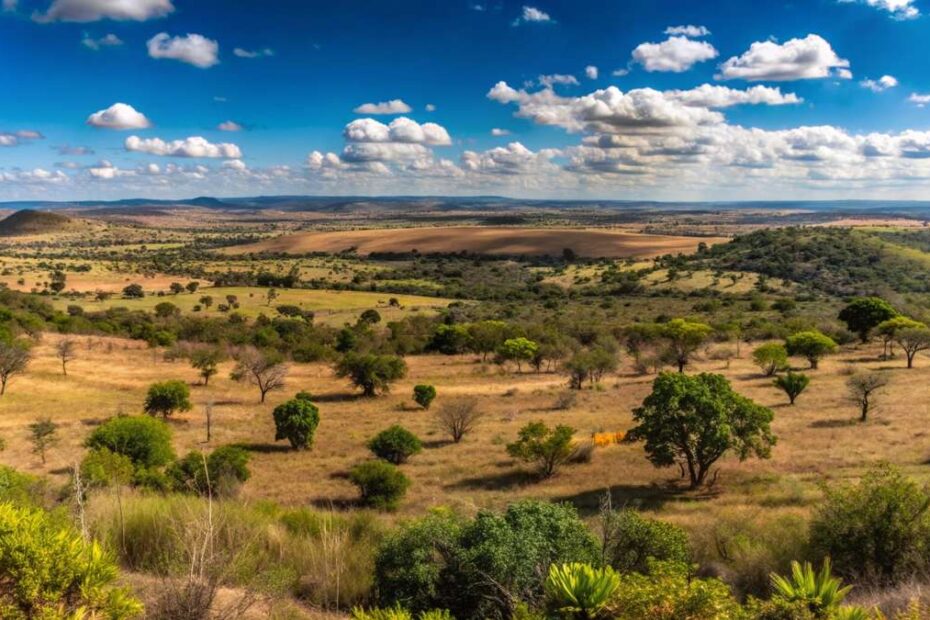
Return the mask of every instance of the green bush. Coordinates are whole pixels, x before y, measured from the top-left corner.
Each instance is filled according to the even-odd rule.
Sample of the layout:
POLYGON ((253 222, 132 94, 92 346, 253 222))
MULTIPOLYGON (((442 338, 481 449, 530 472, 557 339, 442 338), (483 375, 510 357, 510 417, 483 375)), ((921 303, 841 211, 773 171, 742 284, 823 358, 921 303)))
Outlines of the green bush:
POLYGON ((687 563, 691 560, 691 553, 686 532, 675 525, 658 520, 644 517, 634 510, 625 509, 618 511, 604 513, 602 517, 604 557, 607 563, 622 572, 647 572, 649 560, 667 561, 687 563))
POLYGON ((424 409, 429 409, 431 404, 435 398, 437 394, 435 387, 431 385, 421 384, 413 387, 413 400, 424 409))
POLYGON ((789 404, 794 405, 797 397, 807 388, 810 382, 810 378, 806 375, 802 373, 795 373, 789 371, 786 375, 778 377, 773 381, 773 385, 783 391, 789 397, 789 404))
POLYGON ((320 421, 319 409, 311 402, 311 395, 305 392, 300 392, 292 399, 276 407, 273 411, 273 416, 276 429, 275 440, 288 439, 293 449, 310 449, 315 433, 320 421))
POLYGON ((150 386, 144 404, 144 411, 151 416, 161 415, 164 419, 178 411, 187 411, 191 408, 189 387, 185 382, 177 380, 171 380, 163 382, 155 383, 150 386))
POLYGON ((395 465, 405 463, 409 457, 422 451, 422 444, 419 438, 411 432, 399 425, 394 425, 379 433, 368 442, 367 446, 377 457, 395 465))
POLYGON ((788 355, 784 345, 777 343, 768 343, 760 346, 753 351, 753 359, 756 365, 760 367, 766 376, 773 376, 779 371, 788 367, 788 355))
POLYGON ((610 617, 614 620, 679 620, 715 620, 740 618, 742 614, 739 606, 726 584, 717 579, 697 579, 686 564, 670 562, 652 562, 648 574, 632 573, 621 575, 620 583, 609 609, 610 617))
POLYGON ((382 461, 368 461, 355 466, 351 471, 349 477, 350 481, 359 488, 360 495, 363 504, 374 508, 391 511, 396 509, 410 485, 410 480, 395 465, 382 461))
POLYGON ((839 574, 852 579, 893 583, 927 571, 930 546, 930 494, 914 481, 909 479, 893 466, 883 464, 872 469, 856 484, 846 484, 825 488, 826 499, 816 512, 811 523, 811 542, 817 557, 831 557, 839 574))
POLYGON ((92 449, 105 448, 115 453, 127 456, 136 467, 150 468, 163 466, 175 458, 171 443, 170 429, 163 421, 143 416, 121 416, 112 418, 95 429, 85 442, 85 447, 92 449))
POLYGON ((470 522, 446 512, 439 512, 404 525, 390 535, 378 550, 375 573, 379 604, 390 606, 399 604, 416 612, 437 608, 448 609, 457 620, 501 620, 512 616, 517 601, 499 595, 501 591, 519 592, 522 600, 531 606, 539 606, 544 599, 543 578, 553 563, 596 563, 600 556, 597 542, 571 505, 524 501, 512 505, 503 513, 482 511, 470 522))
POLYGON ((118 620, 135 617, 142 613, 142 606, 128 591, 114 586, 118 575, 116 564, 96 542, 88 544, 71 526, 63 526, 43 511, 32 508, 19 508, 3 502, 0 506, 0 571, 5 585, 0 590, 0 617, 9 620, 17 620, 97 617, 118 620))
MULTIPOLYGON (((366 610, 360 607, 353 608, 351 614, 352 620, 414 620, 414 615, 405 609, 399 606, 381 609, 375 608, 366 610)), ((430 610, 419 613, 416 617, 416 620, 454 620, 447 610, 430 610)))
POLYGON ((198 451, 192 451, 169 467, 167 473, 175 490, 183 492, 193 492, 201 495, 230 496, 235 495, 239 487, 251 476, 248 467, 249 453, 238 446, 222 446, 212 451, 208 456, 198 451))
POLYGON ((573 437, 575 430, 571 427, 562 424, 552 429, 541 422, 532 422, 520 429, 517 441, 507 445, 507 453, 511 456, 522 461, 536 464, 539 474, 544 478, 551 477, 564 464, 570 461, 575 451, 573 443, 573 437))

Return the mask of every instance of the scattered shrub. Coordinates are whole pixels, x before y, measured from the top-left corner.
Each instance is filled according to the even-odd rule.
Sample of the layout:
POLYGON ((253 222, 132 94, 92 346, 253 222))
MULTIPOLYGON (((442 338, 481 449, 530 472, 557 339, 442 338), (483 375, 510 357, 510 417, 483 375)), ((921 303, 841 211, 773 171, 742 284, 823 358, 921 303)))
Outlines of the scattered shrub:
POLYGON ((239 488, 250 476, 248 467, 249 453, 238 446, 222 446, 205 455, 199 451, 192 451, 169 467, 167 473, 175 490, 183 492, 192 492, 202 495, 212 495, 222 497, 234 496, 239 488))
POLYGON ((320 421, 319 409, 311 402, 311 394, 304 392, 300 392, 292 399, 276 407, 273 411, 273 416, 276 430, 275 441, 286 439, 294 449, 309 449, 312 444, 316 430, 320 421))
POLYGON ((555 474, 558 468, 569 461, 574 452, 573 437, 575 430, 571 427, 562 424, 552 429, 541 422, 534 422, 526 425, 520 430, 517 441, 507 445, 507 451, 510 456, 528 463, 535 463, 541 476, 547 478, 555 474))
POLYGON ((393 464, 379 460, 377 461, 368 461, 355 466, 351 471, 349 477, 350 481, 359 488, 361 499, 364 505, 383 510, 392 511, 396 509, 410 485, 410 480, 393 464))
POLYGON ((406 462, 410 456, 417 454, 422 450, 422 444, 418 437, 400 425, 394 425, 379 433, 368 442, 367 447, 379 458, 396 465, 406 462))
POLYGON ((810 377, 802 373, 789 372, 785 376, 777 377, 773 382, 774 386, 785 392, 789 399, 789 404, 794 405, 797 397, 807 388, 810 382, 810 377))
POLYGON ((163 466, 175 458, 169 428, 163 421, 143 416, 123 417, 112 418, 95 429, 85 442, 85 447, 92 449, 105 448, 112 452, 127 456, 136 467, 151 468, 163 466))
POLYGON ((189 388, 185 382, 177 380, 154 383, 150 386, 144 404, 144 411, 151 416, 161 415, 165 419, 177 411, 187 411, 191 408, 189 388))
POLYGON ((435 387, 431 385, 420 384, 413 387, 413 400, 424 409, 429 409, 431 404, 437 395, 435 387))

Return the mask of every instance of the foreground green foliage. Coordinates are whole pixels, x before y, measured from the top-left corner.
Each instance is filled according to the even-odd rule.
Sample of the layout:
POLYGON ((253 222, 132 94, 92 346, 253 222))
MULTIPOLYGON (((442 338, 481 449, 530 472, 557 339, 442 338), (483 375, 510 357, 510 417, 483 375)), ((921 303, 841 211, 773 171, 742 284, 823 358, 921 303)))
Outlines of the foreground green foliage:
POLYGON ((559 616, 584 620, 595 618, 610 602, 620 583, 620 577, 609 567, 598 569, 586 564, 572 563, 573 564, 552 565, 545 583, 546 603, 548 608, 559 616))

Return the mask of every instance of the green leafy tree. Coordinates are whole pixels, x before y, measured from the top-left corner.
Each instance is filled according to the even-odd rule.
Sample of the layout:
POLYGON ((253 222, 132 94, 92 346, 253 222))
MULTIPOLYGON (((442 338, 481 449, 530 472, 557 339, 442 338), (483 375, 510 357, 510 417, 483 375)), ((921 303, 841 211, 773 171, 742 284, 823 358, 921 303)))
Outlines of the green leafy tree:
POLYGON ((883 322, 897 316, 897 312, 886 300, 876 297, 863 297, 854 299, 840 311, 838 318, 846 324, 849 330, 857 334, 864 344, 868 341, 873 330, 883 322))
POLYGON ((405 463, 410 457, 422 451, 422 443, 418 437, 400 425, 394 425, 380 432, 368 442, 367 446, 375 456, 396 465, 405 463))
POLYGON ((811 369, 817 369, 820 361, 824 356, 834 353, 837 349, 837 345, 834 340, 818 331, 814 330, 797 332, 786 339, 786 349, 789 355, 795 355, 805 357, 808 361, 811 369))
POLYGON ((688 474, 692 488, 702 486, 712 466, 727 452, 735 452, 741 461, 749 457, 768 458, 775 438, 770 429, 773 414, 770 410, 735 392, 725 377, 708 373, 692 376, 682 374, 662 373, 654 380, 652 392, 632 414, 637 425, 626 435, 630 441, 643 441, 648 458, 657 467, 665 467, 677 464, 688 474))
POLYGON ((73 619, 98 618, 112 620, 122 620, 141 616, 143 606, 125 589, 115 585, 118 577, 117 565, 108 553, 96 542, 85 542, 81 534, 65 522, 39 509, 20 507, 0 502, 0 571, 5 585, 0 592, 0 616, 6 620, 73 619))
POLYGON ((391 384, 405 376, 407 372, 407 366, 403 358, 393 355, 385 355, 370 353, 362 354, 348 353, 336 364, 336 376, 344 378, 348 378, 352 384, 361 389, 366 397, 373 397, 380 393, 389 392, 391 384))
POLYGON ((544 585, 547 608, 561 617, 583 620, 594 620, 610 602, 620 583, 620 578, 611 567, 596 568, 590 565, 581 563, 550 565, 548 576, 544 585))
POLYGON ((166 301, 156 304, 154 310, 156 316, 160 318, 167 318, 179 316, 181 312, 179 307, 172 303, 166 301))
POLYGON ((37 420, 29 425, 30 434, 30 438, 33 445, 33 453, 38 454, 43 464, 46 463, 47 450, 58 442, 58 425, 49 418, 45 417, 37 420))
POLYGON ((535 463, 541 476, 545 478, 551 477, 563 465, 569 461, 574 453, 573 438, 575 430, 571 426, 560 425, 552 429, 541 422, 533 422, 524 426, 519 432, 517 441, 507 445, 507 451, 510 456, 529 463, 535 463))
POLYGON ((930 329, 923 323, 904 316, 898 315, 879 324, 876 331, 888 342, 895 342, 905 351, 908 368, 913 368, 913 362, 917 353, 924 350, 930 349, 930 329))
POLYGON ((130 284, 123 288, 122 293, 123 297, 129 299, 136 298, 140 298, 144 297, 144 291, 142 286, 138 284, 134 283, 130 284))
POLYGON ((312 403, 311 395, 305 392, 300 392, 292 399, 278 406, 272 411, 276 429, 275 441, 288 440, 294 450, 305 450, 311 447, 315 433, 320 421, 320 415, 317 406, 312 403))
POLYGON ((435 387, 427 384, 420 384, 413 387, 413 400, 424 409, 428 410, 430 407, 437 394, 435 387))
POLYGON ((668 344, 669 350, 677 365, 679 372, 683 372, 685 367, 689 362, 692 356, 713 332, 712 327, 703 323, 690 321, 683 319, 673 319, 661 327, 659 331, 660 335, 668 344))
POLYGON ((191 409, 190 396, 190 389, 185 382, 177 380, 171 380, 152 384, 149 388, 143 408, 146 413, 152 416, 161 416, 166 419, 177 411, 187 411, 191 409))
POLYGON ((756 365, 760 367, 766 376, 773 376, 778 372, 788 367, 788 354, 784 346, 779 343, 768 343, 760 346, 753 351, 753 359, 756 365))
POLYGON ((190 360, 191 366, 197 370, 205 386, 209 384, 209 380, 218 373, 218 366, 224 357, 223 353, 220 349, 208 347, 196 349, 191 355, 190 360))
POLYGON ((381 322, 381 315, 377 310, 373 309, 368 309, 363 311, 359 317, 359 322, 369 325, 373 325, 377 324, 381 322))
POLYGON ((162 421, 148 416, 121 416, 110 419, 99 426, 90 434, 84 445, 90 449, 106 448, 114 453, 128 457, 136 467, 151 468, 163 466, 175 458, 171 442, 170 428, 162 421))
POLYGON ((519 337, 505 340, 496 351, 501 360, 513 362, 517 365, 518 372, 522 372, 522 367, 523 363, 531 362, 539 350, 539 345, 535 342, 523 337, 519 337))
POLYGON ((470 345, 470 335, 465 325, 453 325, 441 324, 436 329, 427 348, 432 351, 436 351, 446 355, 454 355, 463 353, 467 351, 470 345))
POLYGON ((4 395, 9 382, 12 377, 25 371, 31 359, 31 353, 27 342, 23 340, 6 341, 0 340, 0 396, 4 395))
POLYGON ((359 489, 361 500, 364 505, 382 510, 395 511, 410 485, 410 479, 394 465, 383 460, 365 461, 351 469, 348 479, 359 489))
POLYGON ((493 353, 511 336, 512 330, 506 322, 497 320, 486 320, 469 324, 466 328, 467 341, 471 349, 482 356, 482 361, 486 361, 489 354, 493 353))
POLYGON ((185 285, 185 289, 191 294, 196 293, 200 286, 200 283, 197 281, 190 281, 185 285))
POLYGON ((786 375, 778 377, 772 383, 789 397, 789 404, 794 405, 797 397, 807 388, 810 383, 810 377, 802 373, 795 373, 789 371, 786 375))

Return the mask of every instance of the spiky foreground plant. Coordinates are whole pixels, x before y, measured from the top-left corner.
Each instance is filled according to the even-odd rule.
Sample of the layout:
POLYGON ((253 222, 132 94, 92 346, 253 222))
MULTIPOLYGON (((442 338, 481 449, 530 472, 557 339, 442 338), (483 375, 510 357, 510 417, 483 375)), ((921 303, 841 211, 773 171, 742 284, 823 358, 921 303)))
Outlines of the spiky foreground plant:
POLYGON ((554 611, 562 615, 583 620, 594 618, 610 601, 612 596, 619 586, 620 577, 611 567, 595 568, 587 564, 572 563, 550 566, 548 577, 545 583, 545 590, 549 607, 554 611))
POLYGON ((770 575, 775 596, 791 602, 804 603, 817 617, 825 617, 840 609, 840 604, 853 586, 842 586, 842 579, 832 576, 830 559, 826 558, 819 572, 815 571, 810 562, 803 563, 791 562, 792 573, 790 578, 775 574, 770 575))

